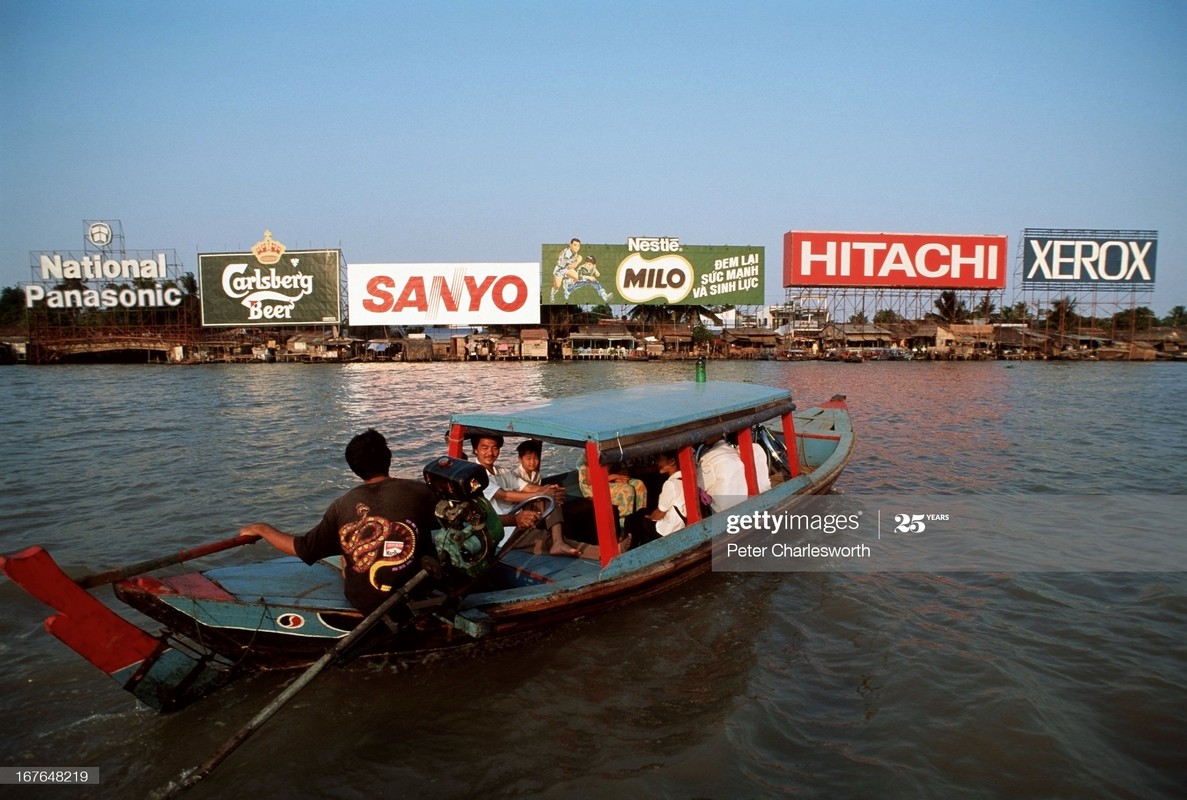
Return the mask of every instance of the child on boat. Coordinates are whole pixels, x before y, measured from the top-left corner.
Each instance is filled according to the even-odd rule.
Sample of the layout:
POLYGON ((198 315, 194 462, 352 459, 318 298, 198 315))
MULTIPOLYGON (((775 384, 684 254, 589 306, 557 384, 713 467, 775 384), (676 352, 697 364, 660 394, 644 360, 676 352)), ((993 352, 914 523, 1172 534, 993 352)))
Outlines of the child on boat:
MULTIPOLYGON (((609 486, 612 504, 616 507, 620 521, 624 521, 630 514, 647 507, 648 497, 646 486, 640 479, 634 478, 624 472, 609 472, 609 486)), ((593 497, 593 491, 589 476, 588 461, 583 453, 578 464, 579 487, 584 497, 593 497)))
POLYGON ((667 477, 661 488, 656 508, 650 512, 640 510, 631 515, 627 522, 627 528, 634 534, 637 541, 644 542, 673 533, 685 527, 687 520, 686 507, 681 473, 675 450, 656 455, 655 465, 658 472, 667 477))

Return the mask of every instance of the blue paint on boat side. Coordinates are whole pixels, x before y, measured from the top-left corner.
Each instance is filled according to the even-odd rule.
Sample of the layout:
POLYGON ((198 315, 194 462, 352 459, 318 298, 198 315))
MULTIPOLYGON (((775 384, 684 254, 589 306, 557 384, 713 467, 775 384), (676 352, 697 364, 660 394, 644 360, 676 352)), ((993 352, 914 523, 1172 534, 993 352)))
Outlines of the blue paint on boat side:
POLYGON ((319 612, 341 610, 335 607, 263 603, 258 599, 252 602, 233 600, 196 599, 178 595, 162 595, 157 598, 160 602, 193 619, 196 623, 219 629, 241 630, 255 632, 276 632, 291 636, 311 638, 339 638, 347 631, 326 624, 319 612), (294 624, 296 618, 300 619, 300 625, 294 624))
POLYGON ((257 604, 262 600, 269 605, 326 610, 352 611, 351 607, 344 597, 342 576, 338 568, 325 561, 318 562, 311 567, 296 557, 287 556, 264 562, 205 570, 202 574, 242 602, 257 604), (266 588, 266 594, 261 596, 261 588, 266 588))
POLYGON ((621 437, 650 434, 715 417, 742 413, 767 404, 792 399, 789 391, 756 384, 726 382, 688 383, 642 385, 554 399, 537 403, 513 405, 482 412, 456 413, 451 418, 452 423, 477 428, 565 441, 606 441, 621 437))

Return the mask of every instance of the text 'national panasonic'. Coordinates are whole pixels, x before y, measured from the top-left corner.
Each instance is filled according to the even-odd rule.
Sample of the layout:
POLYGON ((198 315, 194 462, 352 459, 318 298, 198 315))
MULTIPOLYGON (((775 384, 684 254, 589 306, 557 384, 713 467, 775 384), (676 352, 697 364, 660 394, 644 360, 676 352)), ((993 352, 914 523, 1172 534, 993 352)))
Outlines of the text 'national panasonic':
POLYGON ((784 286, 1001 289, 1005 287, 1007 239, 1005 235, 912 234, 790 231, 784 235, 784 286))

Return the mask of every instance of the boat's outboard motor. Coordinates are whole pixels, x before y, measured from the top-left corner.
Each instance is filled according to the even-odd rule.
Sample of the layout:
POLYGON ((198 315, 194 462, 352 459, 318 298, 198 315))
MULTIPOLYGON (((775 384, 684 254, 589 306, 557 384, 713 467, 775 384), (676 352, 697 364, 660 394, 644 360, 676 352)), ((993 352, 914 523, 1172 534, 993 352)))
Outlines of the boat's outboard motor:
POLYGON ((426 483, 437 492, 440 498, 435 508, 435 514, 442 527, 434 532, 433 538, 441 563, 447 569, 475 577, 484 571, 492 562, 503 531, 498 516, 484 495, 489 479, 487 472, 481 465, 461 459, 442 457, 429 462, 423 470, 426 483))

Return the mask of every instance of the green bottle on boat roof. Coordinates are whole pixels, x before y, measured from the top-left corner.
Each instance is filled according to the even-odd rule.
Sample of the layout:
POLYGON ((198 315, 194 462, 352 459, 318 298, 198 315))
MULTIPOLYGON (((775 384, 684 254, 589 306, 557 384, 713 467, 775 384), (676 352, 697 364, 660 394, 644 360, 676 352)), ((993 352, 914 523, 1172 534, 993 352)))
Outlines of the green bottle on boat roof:
POLYGON ((695 382, 700 383, 706 382, 706 363, 704 357, 698 357, 696 361, 695 370, 695 382))

